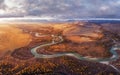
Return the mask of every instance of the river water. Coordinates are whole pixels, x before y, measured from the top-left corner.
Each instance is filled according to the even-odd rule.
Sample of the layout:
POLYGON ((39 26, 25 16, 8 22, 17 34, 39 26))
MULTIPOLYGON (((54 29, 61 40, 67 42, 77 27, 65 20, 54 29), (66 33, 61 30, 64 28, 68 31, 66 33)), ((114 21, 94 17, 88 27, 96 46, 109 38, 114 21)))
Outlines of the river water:
MULTIPOLYGON (((53 58, 63 56, 72 56, 78 59, 83 60, 91 61, 100 62, 108 62, 117 60, 119 57, 116 51, 117 50, 119 50, 120 48, 120 47, 115 45, 116 46, 112 46, 110 50, 109 49, 110 53, 112 53, 113 56, 108 58, 92 58, 80 55, 81 54, 75 53, 59 53, 50 55, 44 54, 39 54, 37 53, 37 49, 40 48, 47 46, 51 46, 52 45, 57 44, 63 41, 63 40, 62 36, 56 36, 61 40, 57 42, 56 43, 53 39, 52 42, 38 46, 35 47, 31 49, 31 53, 36 57, 34 58, 53 58)), ((54 39, 54 36, 53 37, 54 39)))

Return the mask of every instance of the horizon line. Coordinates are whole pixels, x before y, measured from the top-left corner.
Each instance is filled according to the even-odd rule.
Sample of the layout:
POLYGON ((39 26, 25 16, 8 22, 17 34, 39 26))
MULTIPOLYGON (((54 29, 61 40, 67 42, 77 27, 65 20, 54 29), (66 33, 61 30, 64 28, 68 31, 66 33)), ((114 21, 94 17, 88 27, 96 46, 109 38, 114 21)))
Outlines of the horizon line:
POLYGON ((87 20, 85 21, 89 20, 87 21, 92 20, 109 20, 107 21, 111 20, 120 21, 120 18, 62 18, 48 17, 10 17, 6 18, 0 18, 0 21, 15 21, 19 20, 17 21, 21 20, 19 21, 24 20, 35 20, 33 21, 38 20, 42 20, 55 21, 63 21, 76 20, 77 21, 78 20, 82 20, 80 21, 84 20, 82 21, 87 20))

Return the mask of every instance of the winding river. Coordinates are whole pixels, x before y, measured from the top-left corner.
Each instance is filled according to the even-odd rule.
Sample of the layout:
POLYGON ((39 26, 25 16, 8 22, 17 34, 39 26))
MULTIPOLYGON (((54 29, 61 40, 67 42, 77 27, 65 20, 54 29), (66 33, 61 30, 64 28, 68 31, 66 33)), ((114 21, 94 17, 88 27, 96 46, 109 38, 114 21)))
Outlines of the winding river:
POLYGON ((38 48, 42 48, 46 46, 49 46, 63 42, 63 40, 62 36, 58 36, 52 35, 53 39, 52 42, 38 46, 31 49, 31 53, 36 57, 34 58, 51 58, 63 56, 72 56, 78 59, 83 60, 91 61, 102 62, 106 62, 113 61, 119 58, 118 54, 117 54, 116 50, 120 50, 120 47, 116 45, 112 46, 113 47, 109 50, 111 54, 112 52, 113 56, 109 58, 92 58, 83 56, 77 53, 71 53, 73 52, 67 53, 69 52, 65 53, 59 53, 50 55, 44 54, 38 54, 37 51, 38 48), (59 38, 60 41, 56 42, 55 42, 54 38, 56 37, 59 38))

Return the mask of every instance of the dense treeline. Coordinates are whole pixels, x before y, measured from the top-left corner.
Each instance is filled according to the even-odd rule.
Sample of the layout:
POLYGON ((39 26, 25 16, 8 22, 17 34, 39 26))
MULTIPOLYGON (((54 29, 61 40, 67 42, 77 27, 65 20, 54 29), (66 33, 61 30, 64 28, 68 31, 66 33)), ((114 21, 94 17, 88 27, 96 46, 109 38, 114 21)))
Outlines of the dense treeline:
POLYGON ((114 69, 109 66, 97 63, 98 62, 91 62, 83 61, 79 61, 73 58, 67 57, 59 57, 61 58, 47 59, 37 59, 34 61, 28 61, 32 63, 25 62, 16 64, 14 64, 10 63, 5 61, 0 63, 0 71, 1 75, 119 75, 114 69))

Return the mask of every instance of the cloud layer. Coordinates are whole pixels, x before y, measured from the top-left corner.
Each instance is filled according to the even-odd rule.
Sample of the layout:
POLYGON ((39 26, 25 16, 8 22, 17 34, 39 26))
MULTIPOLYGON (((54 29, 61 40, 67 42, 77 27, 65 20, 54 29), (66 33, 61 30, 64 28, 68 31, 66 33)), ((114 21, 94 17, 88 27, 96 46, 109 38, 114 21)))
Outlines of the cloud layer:
POLYGON ((93 0, 95 1, 91 0, 18 0, 20 1, 16 0, 0 0, 0 17, 24 17, 28 16, 45 17, 43 16, 47 17, 51 17, 68 18, 120 18, 120 13, 119 15, 120 9, 120 0, 93 0))

